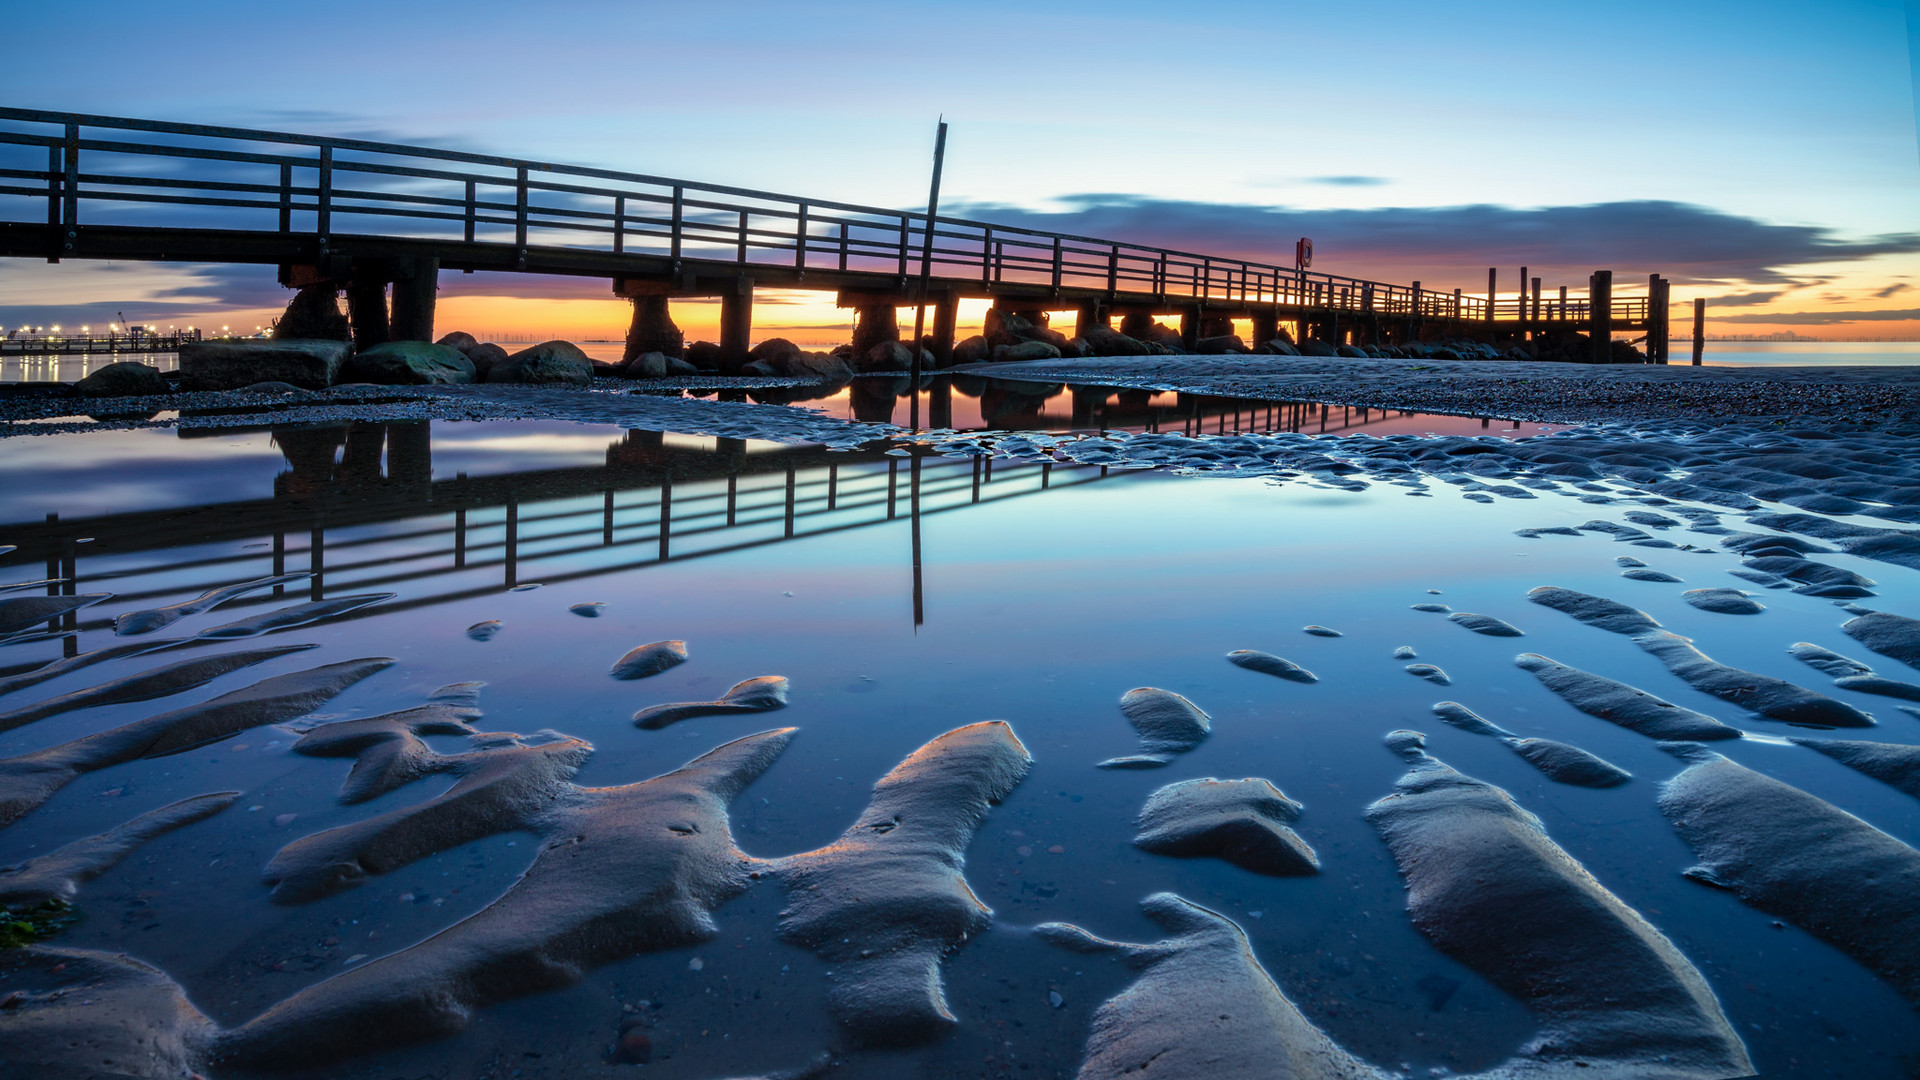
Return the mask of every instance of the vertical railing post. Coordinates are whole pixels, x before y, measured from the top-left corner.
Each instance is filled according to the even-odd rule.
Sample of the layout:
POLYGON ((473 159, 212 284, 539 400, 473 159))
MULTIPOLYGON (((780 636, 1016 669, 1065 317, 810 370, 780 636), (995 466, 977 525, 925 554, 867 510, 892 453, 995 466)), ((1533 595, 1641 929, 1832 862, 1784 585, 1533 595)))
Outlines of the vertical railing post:
POLYGON ((1111 294, 1117 292, 1117 276, 1119 253, 1119 246, 1116 244, 1111 247, 1108 264, 1107 285, 1107 291, 1111 294))
POLYGON ((1705 301, 1704 297, 1695 297, 1693 304, 1692 359, 1692 366, 1702 365, 1705 339, 1704 335, 1705 301))
POLYGON ((79 142, 78 123, 69 122, 65 126, 63 192, 63 215, 64 235, 62 251, 72 251, 77 240, 77 217, 79 142))
POLYGON ((898 274, 903 278, 907 275, 910 225, 908 215, 902 214, 899 220, 898 249, 898 274))
POLYGON ((624 250, 624 226, 626 202, 625 195, 615 197, 613 249, 615 254, 622 254, 624 250))
POLYGON ((841 221, 838 231, 838 269, 844 272, 847 268, 848 264, 850 226, 848 222, 841 221))
POLYGON ((795 270, 803 275, 806 269, 809 207, 807 203, 801 202, 798 207, 798 214, 795 238, 795 270))
POLYGON ((1057 297, 1062 282, 1063 260, 1063 242, 1061 237, 1055 237, 1053 242, 1051 287, 1057 297))
POLYGON ((747 258, 749 215, 749 211, 742 209, 738 214, 736 262, 745 265, 747 258))
POLYGON ((284 234, 291 232, 292 204, 292 167, 290 163, 282 163, 280 170, 280 186, 279 231, 284 234))
POLYGON ((529 190, 528 171, 525 166, 517 167, 516 179, 516 262, 523 268, 527 259, 529 204, 529 190))
POLYGON ((673 187, 670 238, 670 255, 673 271, 677 273, 681 265, 684 215, 684 187, 677 185, 673 187))
MULTIPOLYGON (((55 237, 62 224, 61 202, 62 152, 61 147, 49 145, 48 150, 48 161, 46 173, 47 187, 47 221, 50 237, 55 237)), ((48 257, 57 261, 59 248, 51 244, 48 257)))
POLYGON ((330 144, 323 144, 319 147, 318 190, 316 209, 316 231, 322 249, 328 248, 330 242, 333 178, 333 152, 330 144))
POLYGON ((464 231, 465 242, 470 243, 475 242, 477 221, 477 186, 475 181, 469 179, 465 184, 464 231))
POLYGON ((992 228, 990 226, 983 229, 981 274, 983 283, 989 283, 994 279, 992 270, 994 245, 992 228))

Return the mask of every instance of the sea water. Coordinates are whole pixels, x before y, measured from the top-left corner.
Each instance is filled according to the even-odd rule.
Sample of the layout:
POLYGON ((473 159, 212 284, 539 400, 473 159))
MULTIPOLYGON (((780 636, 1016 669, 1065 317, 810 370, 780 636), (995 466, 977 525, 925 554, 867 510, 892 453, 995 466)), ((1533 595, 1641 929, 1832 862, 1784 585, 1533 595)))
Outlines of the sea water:
MULTIPOLYGON (((1902 1077, 1920 1048, 1920 1024, 1892 989, 1830 946, 1681 875, 1694 858, 1653 803, 1660 783, 1682 767, 1648 739, 1575 711, 1513 665, 1517 651, 1542 652, 1768 736, 1796 733, 1696 691, 1628 642, 1526 601, 1532 586, 1564 585, 1642 608, 1719 660, 1820 689, 1881 717, 1869 738, 1914 743, 1920 727, 1889 700, 1837 690, 1784 652, 1802 639, 1862 657, 1831 601, 1774 591, 1757 618, 1706 613, 1681 602, 1684 588, 1743 585, 1711 535, 1662 530, 1685 549, 1622 545, 1603 535, 1516 537, 1515 529, 1617 519, 1636 502, 1596 505, 1560 491, 1477 503, 1452 488, 1205 478, 1027 460, 891 456, 564 423, 419 421, 316 429, 140 431, 11 438, 0 453, 0 545, 29 532, 67 537, 78 591, 117 594, 74 619, 78 637, 0 647, 1 672, 116 643, 107 617, 279 571, 317 575, 177 623, 183 633, 316 596, 397 593, 347 618, 278 633, 270 643, 319 644, 182 697, 198 701, 265 675, 376 654, 400 661, 320 710, 326 720, 410 707, 443 684, 484 680, 482 731, 567 733, 595 745, 580 784, 620 785, 663 773, 729 739, 778 725, 800 728, 791 749, 733 804, 732 831, 749 855, 775 857, 827 845, 861 813, 873 781, 930 737, 981 719, 1007 719, 1035 757, 1032 772, 984 822, 967 852, 966 878, 995 921, 943 965, 955 1030, 927 1047, 850 1054, 835 1076, 1072 1076, 1096 1005, 1126 984, 1124 968, 1041 945, 1026 928, 1058 919, 1122 940, 1155 941, 1139 899, 1170 889, 1237 922, 1283 991, 1342 1045, 1378 1064, 1431 1076, 1495 1066, 1535 1030, 1525 1006, 1436 949, 1410 924, 1396 864, 1362 813, 1405 769, 1380 741, 1392 729, 1420 729, 1440 759, 1506 790, 1607 887, 1672 939, 1704 974, 1765 1075, 1902 1077), (1317 877, 1265 878, 1216 860, 1155 857, 1130 844, 1141 801, 1164 783, 1203 776, 1265 778, 1307 807, 1295 828, 1320 854, 1317 877), (1093 766, 1135 746, 1117 699, 1142 684, 1181 692, 1213 716, 1213 737, 1163 770, 1118 773, 1093 766), (1447 728, 1429 708, 1452 698, 1516 733, 1573 742, 1634 774, 1625 786, 1598 791, 1552 783, 1496 741, 1447 728), (648 704, 713 698, 739 679, 788 676, 792 704, 775 715, 694 719, 660 731, 636 730, 627 717, 648 704), (692 659, 642 683, 611 680, 607 665, 636 644, 684 639, 692 659), (1317 685, 1288 683, 1226 663, 1233 649, 1272 651, 1317 672, 1317 685), (1484 637, 1410 605, 1429 601, 1508 620, 1525 638, 1484 637), (1628 551, 1685 584, 1624 580, 1614 558, 1628 551), (1440 688, 1404 672, 1403 645, 1452 677, 1440 688), (464 633, 484 619, 503 623, 488 642, 464 633), (568 611, 582 601, 606 604, 598 619, 568 611)), ((80 920, 54 943, 130 954, 169 972, 216 1021, 238 1024, 302 987, 417 942, 486 906, 530 864, 541 841, 525 832, 465 843, 305 906, 271 904, 260 870, 289 841, 443 794, 452 778, 429 778, 357 807, 336 799, 349 762, 295 756, 289 730, 264 726, 197 751, 88 773, 0 835, 0 864, 19 862, 179 798, 224 789, 243 793, 225 814, 152 842, 79 894, 80 920)), ((630 1075, 604 1060, 624 1017, 648 1017, 654 1077, 721 1077, 794 1066, 835 1043, 823 1000, 832 967, 776 936, 781 893, 768 882, 716 911, 720 934, 698 946, 607 960, 572 987, 489 1008, 459 1036, 295 1075, 630 1075)), ((1780 741, 1743 740, 1714 748, 1828 800, 1909 843, 1920 842, 1920 806, 1911 797, 1780 741)), ((0 757, 31 751, 174 707, 166 700, 74 711, 0 734, 0 757)), ((1879 579, 1877 609, 1920 613, 1920 572, 1840 555, 1819 557, 1879 579)), ((11 696, 9 707, 153 666, 140 658, 107 663, 11 696)), ((0 556, 0 586, 63 571, 22 552, 0 556)))

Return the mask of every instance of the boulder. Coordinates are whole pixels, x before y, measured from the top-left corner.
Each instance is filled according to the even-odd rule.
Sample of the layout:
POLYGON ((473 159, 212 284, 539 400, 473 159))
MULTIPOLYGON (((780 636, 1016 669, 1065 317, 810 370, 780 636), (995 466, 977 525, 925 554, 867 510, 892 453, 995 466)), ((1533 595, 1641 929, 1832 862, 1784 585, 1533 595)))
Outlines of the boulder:
POLYGON ((160 395, 169 393, 171 388, 160 372, 154 367, 136 362, 116 362, 91 373, 74 384, 73 391, 77 396, 93 398, 160 395))
POLYGON ((769 360, 751 360, 741 366, 739 372, 740 376, 757 377, 778 377, 780 373, 769 360))
POLYGON ((780 369, 803 354, 802 350, 790 340, 776 337, 760 342, 749 351, 749 359, 755 361, 766 361, 776 369, 780 369))
POLYGON ((818 378, 825 381, 842 382, 849 380, 856 374, 855 369, 848 360, 833 353, 801 352, 788 357, 779 367, 783 374, 796 377, 818 378))
POLYGON ((417 341, 389 341, 372 347, 349 358, 341 368, 340 377, 347 381, 387 385, 469 384, 475 381, 475 364, 454 346, 417 341))
POLYGON ((538 344, 509 356, 505 362, 494 365, 488 372, 487 383, 500 383, 590 385, 593 377, 592 361, 577 347, 568 341, 554 340, 538 344))
POLYGON ((1298 356, 1303 354, 1300 349, 1289 341, 1277 339, 1264 343, 1254 350, 1257 353, 1275 355, 1289 355, 1298 356))
POLYGON ((700 370, 690 363, 679 357, 666 357, 666 367, 668 376, 685 377, 696 376, 700 374, 700 370))
POLYGON ((337 340, 291 339, 184 343, 178 351, 182 390, 211 391, 234 389, 266 380, 281 381, 306 389, 323 389, 335 382, 352 348, 348 342, 337 340))
POLYGON ((857 368, 862 372, 899 371, 911 370, 912 354, 906 346, 897 341, 883 341, 871 347, 857 368))
POLYGON ((477 344, 463 351, 475 368, 475 382, 484 382, 492 368, 505 362, 509 355, 505 349, 497 344, 489 342, 477 344))
POLYGON ((481 343, 472 335, 462 331, 455 331, 447 334, 437 341, 436 344, 451 347, 465 354, 481 343))
POLYGON ((1236 334, 1224 334, 1199 339, 1196 344, 1196 352, 1206 355, 1244 354, 1252 352, 1236 334))
POLYGON ((1109 327, 1095 326, 1088 330, 1084 338, 1089 351, 1086 355, 1099 356, 1131 356, 1148 355, 1151 351, 1148 345, 1109 327))
POLYGON ((622 376, 629 379, 666 377, 669 370, 668 358, 662 352, 645 352, 632 359, 621 371, 622 376))
POLYGON ((1350 358, 1368 358, 1368 353, 1362 349, 1351 345, 1342 344, 1335 348, 1335 355, 1350 358))
POLYGON ((1315 339, 1310 339, 1299 344, 1300 354, 1306 356, 1329 357, 1341 355, 1334 345, 1315 339))
POLYGON ((986 315, 982 333, 991 347, 1013 346, 1026 342, 1043 342, 1064 353, 1068 344, 1066 336, 1047 327, 1043 312, 1039 321, 1017 313, 991 308, 986 315))
POLYGON ((1062 354, 1059 349, 1048 343, 1040 341, 1026 341, 1015 345, 1001 345, 994 348, 992 359, 996 362, 1011 362, 1060 358, 1062 354))
POLYGON ((723 353, 719 345, 711 342, 697 341, 687 347, 685 359, 701 372, 716 372, 720 370, 723 353))
POLYGON ((1150 341, 1172 351, 1185 352, 1182 335, 1177 328, 1155 321, 1146 328, 1143 339, 1150 341))
POLYGON ((981 335, 973 335, 955 344, 952 353, 953 363, 957 365, 983 362, 989 359, 991 350, 985 337, 981 335))
POLYGON ((1617 364, 1639 364, 1647 362, 1645 356, 1626 340, 1616 338, 1609 341, 1610 351, 1610 362, 1617 364))
POLYGON ((591 366, 593 377, 600 378, 614 378, 621 377, 621 372, 623 365, 619 365, 603 360, 590 358, 589 362, 591 366))
POLYGON ((1062 356, 1066 358, 1081 358, 1091 356, 1090 346, 1083 337, 1069 338, 1065 346, 1061 347, 1062 356))
POLYGON ((271 337, 276 340, 327 340, 350 341, 351 332, 348 320, 338 307, 338 287, 329 282, 301 288, 275 325, 271 337))

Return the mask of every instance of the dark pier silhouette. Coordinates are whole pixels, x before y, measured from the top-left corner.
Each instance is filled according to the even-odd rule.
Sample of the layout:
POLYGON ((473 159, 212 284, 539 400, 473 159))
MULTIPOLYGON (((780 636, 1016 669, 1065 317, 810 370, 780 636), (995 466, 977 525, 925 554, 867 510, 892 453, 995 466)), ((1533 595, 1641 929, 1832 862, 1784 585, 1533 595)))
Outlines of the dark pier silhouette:
POLYGON ((1297 338, 1365 346, 1459 337, 1511 344, 1552 335, 1586 334, 1595 359, 1606 360, 1615 335, 1635 334, 1653 363, 1668 359, 1668 282, 1654 274, 1641 296, 1616 295, 1610 270, 1594 272, 1584 293, 1548 295, 1522 267, 1517 290, 1502 295, 1491 269, 1485 296, 1359 279, 1297 268, 937 215, 929 235, 927 214, 625 172, 353 139, 10 108, 0 110, 0 256, 42 259, 158 260, 271 265, 290 289, 345 291, 358 347, 390 340, 432 340, 436 284, 441 271, 505 271, 601 278, 635 306, 627 351, 679 353, 684 341, 669 308, 675 298, 719 298, 723 357, 742 363, 751 345, 753 296, 759 287, 828 291, 856 315, 855 350, 900 337, 897 308, 925 303, 933 309, 929 347, 940 365, 951 358, 959 300, 987 299, 997 311, 1030 318, 1057 311, 1077 311, 1077 337, 1121 319, 1121 329, 1174 318, 1188 350, 1248 319, 1255 344, 1273 339, 1287 323, 1297 338))

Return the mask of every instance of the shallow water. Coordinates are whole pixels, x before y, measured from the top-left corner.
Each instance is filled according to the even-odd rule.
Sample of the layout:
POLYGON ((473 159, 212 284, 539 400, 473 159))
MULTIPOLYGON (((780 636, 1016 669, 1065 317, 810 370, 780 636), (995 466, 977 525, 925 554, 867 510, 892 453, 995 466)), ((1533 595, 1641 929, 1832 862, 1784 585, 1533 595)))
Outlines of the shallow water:
MULTIPOLYGON (((1517 1051, 1537 1026, 1523 1004, 1438 950, 1409 923, 1397 864, 1362 814, 1406 769, 1380 742, 1394 728, 1423 730, 1433 755, 1508 792, 1574 857, 1697 964, 1766 1076, 1903 1077, 1920 1054, 1920 1023, 1892 987, 1822 941, 1680 875, 1696 859, 1655 806, 1656 785, 1683 766, 1648 739, 1575 711, 1512 661, 1537 651, 1769 737, 1804 733, 1699 692, 1628 641, 1527 601, 1530 587, 1557 584, 1640 607, 1720 661, 1794 681, 1875 714, 1881 725, 1858 737, 1914 744, 1920 725, 1888 699, 1841 690, 1784 651, 1804 640, 1901 672, 1842 633, 1832 601, 1754 588, 1769 609, 1751 618, 1701 612, 1680 598, 1690 588, 1737 585, 1738 557, 1682 526, 1650 532, 1710 551, 1623 546, 1601 532, 1517 538, 1513 530, 1620 519, 1636 502, 1595 505, 1558 490, 1482 503, 1443 483, 1351 489, 1298 479, 1206 478, 1028 460, 888 456, 555 422, 438 422, 199 434, 155 430, 9 439, 0 458, 0 545, 0 585, 73 572, 78 591, 118 594, 70 620, 78 639, 0 646, 0 674, 114 643, 110 617, 270 573, 315 570, 317 577, 183 619, 165 633, 190 633, 312 597, 393 591, 394 599, 266 641, 320 645, 181 696, 196 702, 264 676, 367 655, 400 661, 321 708, 321 719, 366 716, 418 704, 443 684, 483 679, 481 731, 559 731, 595 745, 578 783, 614 786, 661 774, 730 739, 781 725, 800 729, 790 749, 733 804, 732 830, 749 855, 778 857, 828 845, 861 814, 873 781, 936 734, 986 718, 1006 719, 1034 756, 1032 771, 974 835, 965 874, 995 923, 944 963, 955 1030, 924 1048, 849 1053, 833 1076, 1072 1076, 1094 1007, 1129 981, 1118 964, 1042 945, 1027 928, 1056 919, 1130 942, 1164 936, 1138 912, 1140 898, 1167 889, 1232 918, 1287 996, 1344 1047, 1377 1064, 1423 1076, 1490 1068, 1517 1051), (1319 854, 1319 876, 1265 878, 1216 859, 1162 858, 1133 847, 1133 822, 1148 794, 1170 782, 1201 777, 1264 777, 1306 808, 1293 827, 1319 854), (1117 699, 1142 684, 1178 691, 1212 715, 1212 737, 1158 771, 1095 770, 1137 744, 1117 699), (1633 773, 1624 786, 1596 790, 1553 783, 1497 740, 1448 727, 1430 709, 1448 698, 1516 734, 1567 741, 1633 773), (654 732, 631 725, 636 708, 716 697, 740 679, 787 675, 791 705, 774 715, 697 717, 654 732), (609 679, 607 667, 634 645, 684 639, 691 659, 642 682, 609 679), (1308 686, 1226 662, 1234 649, 1264 649, 1318 674, 1308 686), (1525 637, 1488 637, 1409 605, 1437 602, 1508 621, 1525 637), (1614 559, 1626 551, 1684 584, 1624 580, 1614 559), (1405 672, 1400 645, 1448 673, 1445 689, 1405 672), (489 641, 465 633, 486 619, 503 624, 489 641), (603 601, 597 619, 568 608, 603 601)), ((272 905, 259 871, 289 841, 439 795, 452 779, 433 776, 356 807, 336 800, 348 761, 292 755, 292 732, 263 726, 196 751, 86 773, 0 837, 0 864, 18 862, 187 795, 239 789, 232 810, 149 843, 80 893, 81 920, 53 943, 130 953, 170 973, 214 1020, 238 1024, 299 989, 425 938, 490 903, 530 864, 540 841, 522 831, 468 843, 302 907, 272 905)), ((716 911, 720 934, 698 945, 609 960, 572 987, 500 1004, 453 1038, 293 1075, 632 1075, 604 1058, 625 1018, 650 1019, 651 1077, 723 1077, 797 1066, 833 1043, 824 997, 833 965, 776 937, 782 892, 766 881, 716 911)), ((1715 750, 1832 802, 1910 844, 1920 843, 1920 802, 1819 755, 1767 738, 1714 743, 1715 750)), ((175 707, 169 699, 65 713, 0 735, 0 757, 34 750, 175 707)), ((1817 559, 1878 579, 1876 610, 1920 613, 1920 572, 1840 554, 1817 559)), ((153 657, 111 661, 0 699, 7 708, 156 666, 153 657)))

